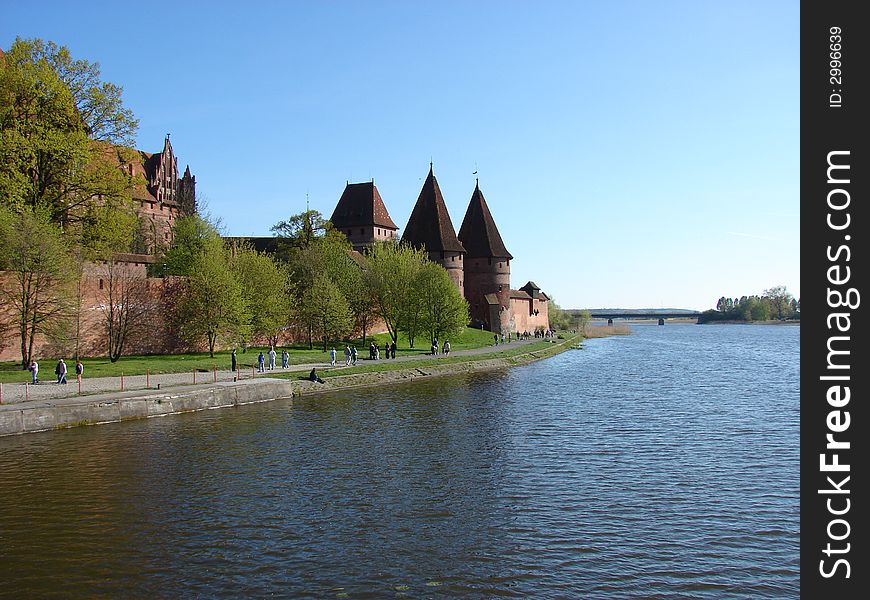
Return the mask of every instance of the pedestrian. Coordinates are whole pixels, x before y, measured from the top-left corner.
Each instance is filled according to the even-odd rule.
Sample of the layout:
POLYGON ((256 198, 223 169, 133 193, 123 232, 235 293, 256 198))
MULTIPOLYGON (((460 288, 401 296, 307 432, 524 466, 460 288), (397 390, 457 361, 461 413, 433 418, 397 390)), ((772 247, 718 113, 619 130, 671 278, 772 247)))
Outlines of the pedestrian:
POLYGON ((431 353, 433 356, 437 356, 438 350, 438 349, 437 340, 435 343, 434 341, 431 347, 431 353))
POLYGON ((396 345, 395 341, 392 341, 390 345, 390 350, 391 358, 394 359, 396 358, 396 345))
POLYGON ((443 347, 443 351, 445 355, 449 355, 450 349, 450 345, 449 340, 446 340, 443 347))
POLYGON ((76 362, 75 370, 77 377, 81 377, 83 375, 84 367, 79 358, 76 362))
POLYGON ((358 354, 355 346, 354 345, 351 349, 351 363, 352 365, 356 365, 357 359, 358 354))
POLYGON ((269 370, 274 370, 275 368, 276 358, 277 354, 273 347, 270 347, 269 356, 269 370))
POLYGON ((60 359, 56 367, 56 374, 58 378, 57 383, 60 384, 65 384, 67 383, 66 379, 67 369, 66 365, 63 359, 60 359))
POLYGON ((231 370, 235 373, 237 370, 237 360, 236 351, 234 348, 231 353, 231 370))
POLYGON ((351 357, 351 351, 349 345, 346 345, 344 353, 345 355, 345 361, 346 359, 345 365, 348 366, 350 365, 351 357))
POLYGON ((495 341, 494 345, 498 346, 499 339, 498 334, 495 334, 494 337, 494 341, 495 341))
POLYGON ((333 368, 336 364, 336 349, 333 347, 330 352, 330 364, 333 368))
POLYGON ((286 370, 289 366, 289 354, 288 352, 285 348, 282 352, 282 368, 286 370))
POLYGON ((262 351, 260 351, 258 357, 258 371, 260 372, 264 372, 265 370, 265 357, 262 351))
POLYGON ((380 360, 380 349, 378 344, 374 344, 374 356, 375 360, 380 360))
POLYGON ((374 360, 375 358, 375 347, 374 342, 371 342, 369 348, 370 360, 374 360))
POLYGON ((32 361, 29 368, 32 374, 32 384, 38 384, 38 375, 39 367, 37 361, 33 360, 32 361))
POLYGON ((314 367, 311 371, 308 378, 309 380, 310 381, 318 383, 324 383, 324 381, 317 375, 316 371, 316 367, 314 367))

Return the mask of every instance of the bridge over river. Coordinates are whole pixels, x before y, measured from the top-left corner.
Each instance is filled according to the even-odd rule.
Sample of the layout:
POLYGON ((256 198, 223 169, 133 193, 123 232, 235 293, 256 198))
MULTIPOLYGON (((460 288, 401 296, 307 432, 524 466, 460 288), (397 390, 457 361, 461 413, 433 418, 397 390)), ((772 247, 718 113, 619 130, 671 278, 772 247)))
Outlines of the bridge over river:
MULTIPOLYGON (((621 311, 617 309, 593 310, 590 311, 592 319, 622 319, 629 320, 633 319, 642 320, 675 319, 697 319, 702 313, 695 311, 678 311, 670 312, 649 310, 651 311, 635 310, 621 311)), ((579 313, 580 309, 571 309, 566 311, 575 315, 579 313)))

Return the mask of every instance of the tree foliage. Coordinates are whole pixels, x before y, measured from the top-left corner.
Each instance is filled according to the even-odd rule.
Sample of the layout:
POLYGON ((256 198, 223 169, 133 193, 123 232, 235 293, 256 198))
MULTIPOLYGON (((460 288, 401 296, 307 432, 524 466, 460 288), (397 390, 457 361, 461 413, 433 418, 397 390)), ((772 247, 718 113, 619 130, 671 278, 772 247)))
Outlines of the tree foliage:
POLYGON ((108 146, 105 142, 131 142, 137 125, 129 110, 121 104, 121 88, 99 81, 99 65, 72 59, 67 49, 41 40, 23 40, 18 38, 0 63, 0 197, 4 204, 20 208, 25 206, 47 208, 52 220, 60 224, 68 234, 75 234, 75 229, 67 231, 70 226, 81 226, 89 208, 95 204, 115 204, 129 197, 130 177, 118 164, 129 159, 127 150, 108 146))
POLYGON ((201 252, 193 258, 187 282, 187 288, 179 305, 178 313, 181 336, 190 342, 201 341, 205 336, 212 357, 219 337, 232 340, 245 339, 249 336, 251 317, 244 296, 242 286, 232 271, 227 268, 230 258, 220 239, 208 241, 201 252))
MULTIPOLYGON (((250 335, 254 337, 266 337, 272 346, 277 345, 280 333, 291 321, 293 298, 290 289, 288 270, 284 266, 279 264, 270 256, 256 251, 248 244, 240 244, 232 250, 232 271, 241 285, 243 296, 247 311, 251 317, 250 335)), ((245 346, 249 340, 241 340, 245 346)))
POLYGON ((408 321, 416 310, 417 295, 413 285, 427 259, 425 253, 406 244, 397 244, 393 242, 382 242, 374 245, 366 255, 363 276, 367 292, 372 299, 378 313, 387 327, 393 342, 398 342, 398 331, 408 331, 408 321))
POLYGON ((459 335, 469 321, 468 303, 453 283, 447 271, 439 265, 432 262, 427 262, 420 269, 414 282, 418 297, 417 304, 420 308, 419 315, 419 327, 429 335, 430 343, 434 343, 436 339, 442 341, 453 335, 459 335))
POLYGON ((175 222, 172 241, 169 250, 164 254, 163 261, 165 272, 160 274, 185 276, 192 274, 198 257, 206 251, 210 245, 222 243, 220 234, 215 226, 199 215, 179 217, 175 222))
POLYGON ((799 304, 787 290, 785 286, 779 285, 766 290, 762 296, 743 296, 739 298, 731 298, 723 296, 718 300, 716 310, 705 311, 700 317, 699 322, 704 322, 728 320, 743 321, 763 321, 772 319, 785 320, 799 316, 799 304))
POLYGON ((1 303, 18 332, 23 368, 27 368, 33 358, 34 341, 37 335, 48 333, 55 327, 69 320, 74 279, 77 272, 73 267, 68 246, 61 231, 51 220, 47 210, 26 208, 16 211, 0 205, 0 247, 4 248, 0 256, 0 270, 8 271, 9 277, 0 289, 1 303))
POLYGON ((303 323, 309 326, 323 344, 323 351, 327 350, 329 341, 340 339, 350 334, 353 328, 353 315, 348 303, 338 286, 328 276, 321 275, 316 277, 311 287, 307 289, 303 295, 299 314, 303 323))

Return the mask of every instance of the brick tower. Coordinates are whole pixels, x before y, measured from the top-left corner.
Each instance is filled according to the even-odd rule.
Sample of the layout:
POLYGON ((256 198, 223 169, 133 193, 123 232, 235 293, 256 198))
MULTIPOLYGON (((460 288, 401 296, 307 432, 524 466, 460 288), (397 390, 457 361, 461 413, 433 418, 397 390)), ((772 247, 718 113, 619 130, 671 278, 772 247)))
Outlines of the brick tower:
POLYGON ((499 312, 510 309, 510 261, 513 257, 506 248, 481 190, 477 182, 459 232, 458 238, 466 250, 464 266, 464 292, 470 308, 472 322, 476 324, 484 323, 492 331, 502 331, 502 324, 494 318, 486 296, 492 293, 499 301, 499 312))
POLYGON ((398 228, 392 220, 378 191, 373 181, 353 184, 348 183, 330 219, 335 229, 342 231, 346 235, 353 246, 354 250, 361 251, 378 241, 391 240, 396 239, 396 232, 398 228))
POLYGON ((430 170, 407 224, 402 239, 415 247, 424 249, 432 261, 444 266, 453 281, 464 295, 463 260, 465 249, 457 237, 438 184, 433 172, 432 164, 430 162, 430 170))

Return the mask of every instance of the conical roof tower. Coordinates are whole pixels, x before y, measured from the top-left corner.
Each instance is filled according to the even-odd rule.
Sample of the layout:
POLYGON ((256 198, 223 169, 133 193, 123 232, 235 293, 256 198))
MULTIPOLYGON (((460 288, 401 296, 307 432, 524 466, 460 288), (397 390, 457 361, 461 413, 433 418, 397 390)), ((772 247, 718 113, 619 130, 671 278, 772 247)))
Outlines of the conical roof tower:
POLYGON ((502 258, 508 260, 514 258, 506 248, 481 190, 477 182, 460 229, 458 237, 466 251, 466 260, 470 258, 502 258))
POLYGON ((431 163, 430 170, 419 195, 405 229, 402 240, 427 251, 430 259, 443 265, 459 288, 463 290, 463 257, 465 249, 457 237, 431 163))
POLYGON ((473 325, 483 325, 492 332, 503 333, 510 330, 510 261, 513 257, 505 246, 480 187, 477 181, 460 229, 459 238, 467 252, 464 264, 464 293, 469 304, 473 325))
POLYGON ((391 218, 375 184, 372 181, 352 184, 348 183, 330 219, 335 229, 339 230, 345 233, 355 250, 361 250, 377 241, 394 239, 397 227, 391 218))

